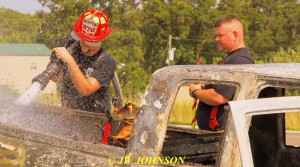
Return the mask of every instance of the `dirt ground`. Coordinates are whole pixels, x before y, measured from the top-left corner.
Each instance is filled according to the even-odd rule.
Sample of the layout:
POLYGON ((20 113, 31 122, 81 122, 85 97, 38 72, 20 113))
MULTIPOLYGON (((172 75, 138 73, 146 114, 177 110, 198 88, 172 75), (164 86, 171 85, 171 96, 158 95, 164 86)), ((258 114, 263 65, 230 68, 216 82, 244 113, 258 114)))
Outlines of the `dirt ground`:
POLYGON ((300 147, 300 133, 299 131, 295 132, 291 131, 287 131, 286 136, 286 143, 287 145, 291 145, 296 147, 300 147))

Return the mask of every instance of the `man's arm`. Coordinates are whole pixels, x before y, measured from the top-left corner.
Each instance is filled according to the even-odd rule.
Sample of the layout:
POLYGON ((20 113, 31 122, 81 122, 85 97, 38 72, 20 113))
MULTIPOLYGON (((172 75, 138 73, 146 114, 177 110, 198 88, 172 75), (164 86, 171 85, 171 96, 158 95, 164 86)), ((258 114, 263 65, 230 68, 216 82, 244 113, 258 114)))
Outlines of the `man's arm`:
POLYGON ((194 92, 195 97, 204 103, 205 103, 212 106, 217 106, 228 102, 229 100, 230 99, 216 92, 213 88, 207 89, 201 89, 201 85, 197 84, 192 84, 189 86, 189 90, 190 96, 193 90, 194 92), (195 89, 199 89, 198 90, 194 91, 195 89))
POLYGON ((86 78, 79 68, 75 60, 73 58, 73 61, 66 62, 70 75, 72 82, 76 88, 80 95, 84 96, 88 96, 97 91, 101 86, 100 82, 96 79, 92 77, 90 77, 86 78))
POLYGON ((100 82, 96 79, 92 77, 85 77, 85 76, 81 71, 78 66, 78 65, 74 59, 69 53, 66 49, 65 47, 57 47, 59 48, 54 48, 53 51, 55 51, 58 58, 66 63, 67 67, 68 67, 68 71, 70 74, 71 79, 78 92, 83 96, 88 96, 97 91, 101 86, 100 82))

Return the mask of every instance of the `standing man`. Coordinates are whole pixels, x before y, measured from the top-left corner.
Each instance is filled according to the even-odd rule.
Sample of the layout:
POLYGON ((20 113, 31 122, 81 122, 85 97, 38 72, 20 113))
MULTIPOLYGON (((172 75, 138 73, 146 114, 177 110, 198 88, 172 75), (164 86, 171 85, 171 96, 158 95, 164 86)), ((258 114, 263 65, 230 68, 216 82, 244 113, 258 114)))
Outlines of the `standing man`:
POLYGON ((59 74, 51 79, 55 82, 62 81, 62 104, 67 107, 92 112, 110 113, 110 99, 108 93, 109 85, 114 76, 114 74, 116 67, 115 61, 111 55, 107 54, 101 46, 102 42, 113 30, 108 25, 108 18, 107 14, 101 11, 92 9, 84 12, 74 25, 72 35, 73 39, 69 40, 63 42, 62 47, 57 47, 53 49, 53 51, 58 59, 62 61, 59 74))
MULTIPOLYGON (((189 87, 189 92, 190 96, 194 98, 199 99, 198 107, 196 113, 196 118, 199 129, 215 131, 223 130, 228 114, 228 101, 233 99, 235 92, 235 87, 226 85, 215 85, 209 84, 201 86, 200 84, 191 84, 189 87)), ((236 16, 231 15, 220 18, 215 24, 215 40, 218 45, 218 49, 223 52, 229 54, 217 64, 221 65, 226 64, 254 64, 254 62, 250 55, 249 50, 245 46, 243 36, 243 26, 240 20, 236 16)))

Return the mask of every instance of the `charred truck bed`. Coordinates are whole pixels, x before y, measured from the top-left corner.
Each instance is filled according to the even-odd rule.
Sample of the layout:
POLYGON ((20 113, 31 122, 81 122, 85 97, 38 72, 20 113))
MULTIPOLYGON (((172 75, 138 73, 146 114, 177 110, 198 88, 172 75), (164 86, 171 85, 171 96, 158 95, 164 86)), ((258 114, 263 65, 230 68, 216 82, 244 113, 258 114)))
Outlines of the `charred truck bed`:
POLYGON ((177 156, 185 157, 185 162, 195 163, 210 164, 214 164, 216 160, 218 150, 222 136, 222 132, 211 132, 200 130, 189 129, 180 127, 168 126, 165 141, 162 150, 162 156, 177 156))

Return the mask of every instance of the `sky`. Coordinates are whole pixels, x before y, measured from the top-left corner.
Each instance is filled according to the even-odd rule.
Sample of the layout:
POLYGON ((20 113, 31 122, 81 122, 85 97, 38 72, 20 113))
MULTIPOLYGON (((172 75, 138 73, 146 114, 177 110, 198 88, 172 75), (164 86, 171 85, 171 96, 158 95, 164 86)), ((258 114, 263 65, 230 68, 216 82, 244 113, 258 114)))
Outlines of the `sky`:
MULTIPOLYGON (((42 10, 43 8, 39 2, 37 1, 39 0, 0 0, 0 7, 9 8, 16 11, 26 14, 33 14, 38 10, 42 10)), ((46 12, 50 10, 48 8, 44 8, 44 9, 46 12)), ((217 0, 218 3, 221 0, 217 0)))
MULTIPOLYGON (((34 14, 37 10, 41 10, 43 9, 42 5, 37 1, 39 0, 0 0, 0 7, 9 8, 16 11, 26 14, 34 14)), ((49 9, 45 8, 44 9, 45 11, 49 11, 49 9)))

